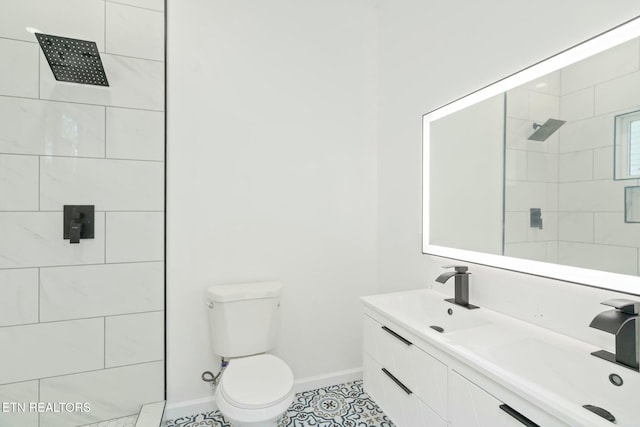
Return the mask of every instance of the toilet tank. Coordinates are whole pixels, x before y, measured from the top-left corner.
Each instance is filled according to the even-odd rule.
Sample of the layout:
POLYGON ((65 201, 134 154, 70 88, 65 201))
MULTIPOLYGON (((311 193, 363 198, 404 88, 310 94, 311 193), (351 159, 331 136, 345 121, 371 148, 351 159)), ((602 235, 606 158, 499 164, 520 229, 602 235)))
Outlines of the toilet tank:
POLYGON ((256 282, 252 283, 226 284, 209 287, 207 293, 213 350, 214 354, 224 357, 238 357, 261 353, 265 352, 275 347, 279 320, 279 309, 282 284, 278 282, 256 282))

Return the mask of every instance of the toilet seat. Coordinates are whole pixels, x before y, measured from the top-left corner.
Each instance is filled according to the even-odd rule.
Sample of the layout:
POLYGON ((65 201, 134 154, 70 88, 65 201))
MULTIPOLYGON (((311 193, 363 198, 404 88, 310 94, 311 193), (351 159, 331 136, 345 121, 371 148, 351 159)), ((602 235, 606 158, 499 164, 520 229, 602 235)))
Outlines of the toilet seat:
POLYGON ((219 392, 224 400, 229 404, 240 409, 261 409, 276 406, 280 403, 291 398, 293 394, 294 378, 292 371, 286 363, 275 356, 268 354, 260 354, 231 360, 222 377, 219 386, 219 392))

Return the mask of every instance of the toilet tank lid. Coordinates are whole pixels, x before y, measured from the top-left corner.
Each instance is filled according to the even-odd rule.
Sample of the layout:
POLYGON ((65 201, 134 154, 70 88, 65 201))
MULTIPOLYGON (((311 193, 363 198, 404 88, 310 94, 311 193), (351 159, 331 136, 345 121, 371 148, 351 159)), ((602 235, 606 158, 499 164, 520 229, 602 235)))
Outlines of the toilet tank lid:
POLYGON ((207 292, 209 301, 214 302, 228 302, 252 299, 271 298, 280 296, 283 285, 280 282, 272 281, 266 282, 257 282, 217 285, 209 287, 207 292))

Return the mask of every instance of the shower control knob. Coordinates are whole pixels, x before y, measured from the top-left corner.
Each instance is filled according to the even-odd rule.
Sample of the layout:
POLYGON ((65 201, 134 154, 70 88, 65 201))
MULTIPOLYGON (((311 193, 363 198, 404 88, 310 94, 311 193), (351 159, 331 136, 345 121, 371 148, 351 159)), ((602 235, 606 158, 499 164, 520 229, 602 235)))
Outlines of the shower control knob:
POLYGON ((207 304, 209 308, 213 308, 214 306, 213 302, 210 302, 207 304))

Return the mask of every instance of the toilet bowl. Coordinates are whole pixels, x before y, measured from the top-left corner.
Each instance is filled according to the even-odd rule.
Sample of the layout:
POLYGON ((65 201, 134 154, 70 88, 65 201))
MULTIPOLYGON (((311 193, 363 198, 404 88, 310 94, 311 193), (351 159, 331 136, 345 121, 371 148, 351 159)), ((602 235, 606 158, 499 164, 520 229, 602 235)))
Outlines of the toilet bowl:
POLYGON ((207 293, 212 342, 214 353, 229 362, 216 387, 215 398, 220 412, 235 427, 260 427, 275 426, 278 420, 286 411, 294 399, 294 379, 293 372, 285 362, 277 357, 267 353, 275 347, 278 327, 282 284, 278 282, 254 282, 252 283, 226 284, 209 287, 207 293))
POLYGON ((294 377, 290 368, 284 361, 270 354, 259 354, 230 360, 228 365, 223 374, 216 390, 215 398, 220 411, 227 420, 235 427, 259 427, 276 426, 278 421, 294 400, 294 377))

